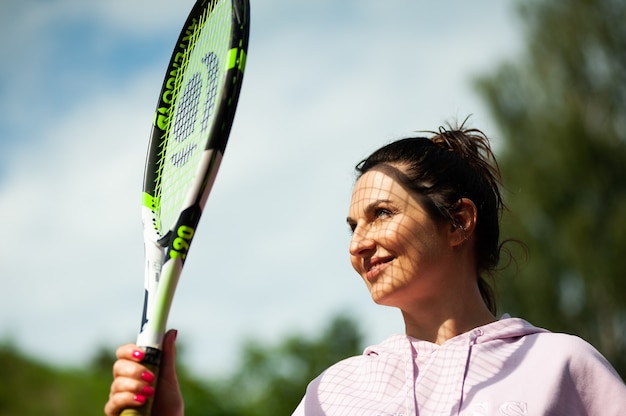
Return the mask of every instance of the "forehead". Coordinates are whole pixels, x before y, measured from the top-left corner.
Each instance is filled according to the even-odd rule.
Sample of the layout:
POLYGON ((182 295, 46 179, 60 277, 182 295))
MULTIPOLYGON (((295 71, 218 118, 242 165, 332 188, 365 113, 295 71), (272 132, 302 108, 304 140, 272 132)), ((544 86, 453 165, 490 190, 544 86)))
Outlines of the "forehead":
POLYGON ((408 200, 409 194, 399 182, 392 176, 379 170, 374 169, 365 173, 357 180, 352 193, 351 209, 358 209, 358 204, 367 204, 377 200, 391 200, 395 201, 402 200, 408 200))

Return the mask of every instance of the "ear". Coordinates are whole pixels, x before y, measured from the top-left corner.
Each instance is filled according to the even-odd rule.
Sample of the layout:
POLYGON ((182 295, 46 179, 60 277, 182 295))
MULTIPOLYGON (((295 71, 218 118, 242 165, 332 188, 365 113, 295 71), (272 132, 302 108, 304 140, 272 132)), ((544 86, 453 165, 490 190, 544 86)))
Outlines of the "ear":
POLYGON ((462 198, 455 205, 451 214, 453 219, 450 231, 450 242, 453 247, 459 246, 469 239, 473 233, 476 225, 477 217, 477 209, 473 201, 467 198, 462 198))

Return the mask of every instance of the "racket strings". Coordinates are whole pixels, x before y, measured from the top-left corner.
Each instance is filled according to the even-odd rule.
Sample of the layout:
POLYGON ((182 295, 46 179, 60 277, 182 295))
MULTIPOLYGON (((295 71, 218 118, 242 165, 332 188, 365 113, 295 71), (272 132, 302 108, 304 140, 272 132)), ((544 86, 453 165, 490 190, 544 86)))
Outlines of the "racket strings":
POLYGON ((205 105, 205 109, 202 120, 201 125, 202 130, 204 131, 208 128, 210 119, 213 112, 218 91, 217 87, 218 85, 218 81, 219 69, 217 56, 211 52, 205 56, 202 60, 207 66, 208 73, 209 91, 208 89, 205 105))
POLYGON ((173 138, 180 143, 189 137, 193 133, 194 125, 194 116, 197 112, 200 101, 200 96, 202 84, 200 73, 195 73, 186 86, 180 104, 177 108, 177 112, 173 129, 173 138))

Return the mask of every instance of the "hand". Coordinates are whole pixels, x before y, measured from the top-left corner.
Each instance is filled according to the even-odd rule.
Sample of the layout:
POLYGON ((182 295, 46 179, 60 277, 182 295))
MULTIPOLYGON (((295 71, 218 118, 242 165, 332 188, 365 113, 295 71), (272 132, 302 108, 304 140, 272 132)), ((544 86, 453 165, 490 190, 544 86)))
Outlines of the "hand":
POLYGON ((113 367, 113 373, 114 379, 112 383, 109 398, 104 409, 106 416, 118 416, 123 409, 133 407, 139 407, 150 397, 156 394, 152 409, 152 416, 183 416, 184 412, 183 400, 176 373, 175 358, 175 341, 177 333, 174 329, 165 334, 163 342, 163 353, 158 384, 153 373, 140 363, 144 352, 134 344, 127 344, 118 348, 116 353, 117 359, 113 367))

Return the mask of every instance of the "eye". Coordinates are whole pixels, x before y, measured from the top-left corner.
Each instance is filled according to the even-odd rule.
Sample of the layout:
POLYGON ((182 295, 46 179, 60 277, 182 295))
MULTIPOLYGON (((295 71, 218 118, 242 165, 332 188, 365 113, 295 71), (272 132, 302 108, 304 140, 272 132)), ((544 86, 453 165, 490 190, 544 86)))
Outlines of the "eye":
POLYGON ((376 208, 374 212, 374 217, 378 219, 380 218, 384 218, 392 216, 394 212, 392 210, 380 207, 378 208, 376 208))
POLYGON ((351 233, 354 233, 355 230, 357 225, 355 221, 349 220, 347 222, 351 233))

